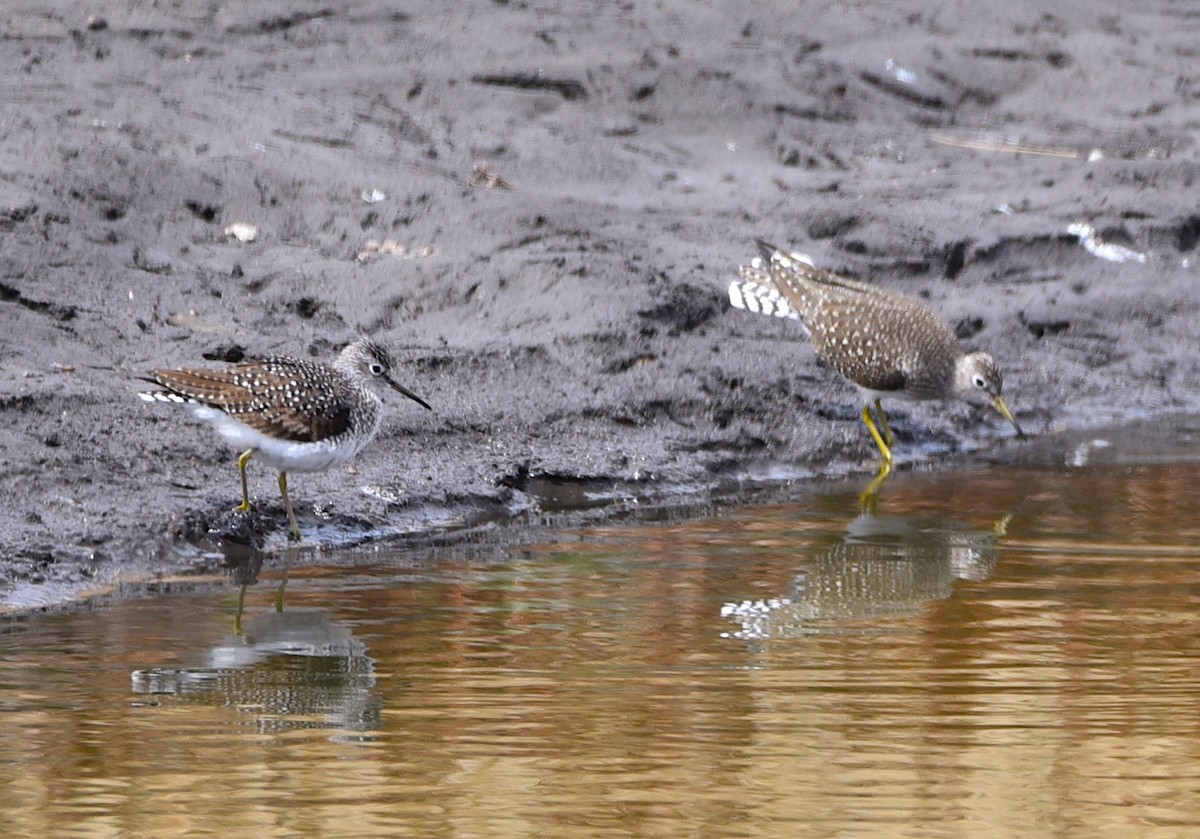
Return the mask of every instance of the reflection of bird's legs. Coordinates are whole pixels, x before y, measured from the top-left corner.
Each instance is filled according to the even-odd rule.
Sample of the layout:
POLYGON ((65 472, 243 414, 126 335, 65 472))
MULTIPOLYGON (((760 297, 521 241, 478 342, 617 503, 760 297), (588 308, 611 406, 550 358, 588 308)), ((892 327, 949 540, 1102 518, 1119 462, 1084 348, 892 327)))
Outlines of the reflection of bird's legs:
POLYGON ((997 521, 993 526, 993 532, 998 538, 1007 535, 1007 528, 1016 513, 1009 513, 997 521))
POLYGON ((277 612, 283 612, 284 598, 290 568, 298 552, 295 548, 289 548, 284 566, 282 572, 280 584, 275 595, 275 608, 277 612))
POLYGON ((235 615, 234 620, 234 634, 239 637, 242 636, 242 618, 245 594, 249 583, 244 583, 240 586, 238 595, 235 615))
POLYGON ((863 514, 872 515, 877 514, 878 498, 879 494, 884 484, 893 471, 891 460, 885 460, 875 476, 860 496, 860 509, 863 514))

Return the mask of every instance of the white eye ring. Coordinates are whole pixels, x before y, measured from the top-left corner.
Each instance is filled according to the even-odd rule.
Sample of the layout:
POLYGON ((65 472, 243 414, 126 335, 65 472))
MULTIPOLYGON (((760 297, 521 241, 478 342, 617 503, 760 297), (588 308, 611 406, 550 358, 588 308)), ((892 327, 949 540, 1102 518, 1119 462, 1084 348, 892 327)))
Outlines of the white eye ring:
POLYGON ((973 377, 973 382, 974 386, 978 389, 985 389, 987 385, 986 381, 981 375, 977 374, 973 377))
POLYGON ((381 376, 384 372, 384 367, 381 363, 377 362, 372 362, 369 366, 369 370, 373 376, 381 376))

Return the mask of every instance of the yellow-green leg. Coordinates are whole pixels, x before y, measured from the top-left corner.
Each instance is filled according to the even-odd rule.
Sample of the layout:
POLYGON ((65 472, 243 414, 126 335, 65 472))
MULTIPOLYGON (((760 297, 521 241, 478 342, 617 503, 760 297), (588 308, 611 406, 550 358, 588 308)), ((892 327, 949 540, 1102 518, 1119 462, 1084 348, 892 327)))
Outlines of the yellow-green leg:
POLYGON ((287 484, 286 473, 281 472, 279 476, 279 486, 284 502, 290 525, 291 535, 291 539, 297 542, 301 540, 301 534, 290 500, 287 490, 287 484))
MULTIPOLYGON (((893 459, 888 443, 881 434, 874 422, 871 415, 870 405, 863 406, 862 416, 863 420, 877 445, 881 453, 885 465, 890 469, 893 459)), ((885 430, 887 430, 886 420, 883 417, 882 409, 880 409, 880 418, 885 430)), ((876 403, 878 406, 878 399, 876 403)))
POLYGON ((886 443, 889 447, 894 444, 894 436, 890 430, 880 399, 876 399, 875 404, 878 418, 880 422, 883 437, 886 443))
POLYGON ((237 460, 240 473, 243 496, 242 503, 234 507, 234 511, 239 512, 248 512, 252 509, 248 496, 247 474, 246 469, 248 462, 256 450, 250 449, 241 454, 237 460))

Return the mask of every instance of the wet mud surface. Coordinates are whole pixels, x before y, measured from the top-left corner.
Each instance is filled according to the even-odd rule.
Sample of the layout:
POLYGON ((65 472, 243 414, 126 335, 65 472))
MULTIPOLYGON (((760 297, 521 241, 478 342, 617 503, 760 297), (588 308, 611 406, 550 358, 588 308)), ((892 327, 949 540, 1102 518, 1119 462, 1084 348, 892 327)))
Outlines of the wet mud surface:
MULTIPOLYGON (((1005 399, 1033 437, 1200 408, 1197 156, 1200 14, 1181 4, 1013 3, 1000 8, 933 7, 916 1, 878 4, 617 4, 582 12, 570 3, 270 3, 182 6, 13 3, 0 12, 0 133, 0 452, 0 599, 9 609, 51 604, 125 580, 210 567, 217 546, 282 547, 286 528, 273 474, 251 468, 257 516, 232 516, 240 492, 233 452, 184 414, 137 400, 138 378, 152 367, 205 364, 279 353, 325 358, 361 330, 391 345, 403 361, 399 378, 433 405, 434 413, 393 398, 380 436, 352 468, 295 477, 290 486, 305 535, 321 545, 416 537, 512 519, 539 507, 592 508, 609 498, 695 496, 747 482, 870 473, 877 455, 858 418, 857 393, 816 359, 796 324, 730 309, 724 289, 759 237, 808 253, 822 266, 924 298, 972 348, 988 348, 1005 368, 1005 399), (253 241, 240 241, 236 224, 254 225, 253 241)), ((1008 424, 982 407, 894 404, 897 459, 911 465, 974 449, 992 459, 1021 456, 1008 424)))

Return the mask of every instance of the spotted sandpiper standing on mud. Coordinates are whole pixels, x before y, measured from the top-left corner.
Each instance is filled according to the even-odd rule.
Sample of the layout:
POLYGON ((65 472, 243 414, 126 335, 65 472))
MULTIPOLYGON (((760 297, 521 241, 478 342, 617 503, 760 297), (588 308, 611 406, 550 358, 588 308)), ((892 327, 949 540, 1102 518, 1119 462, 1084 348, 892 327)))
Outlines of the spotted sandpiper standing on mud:
POLYGON ((249 511, 246 465, 254 454, 279 472, 279 484, 289 521, 292 540, 299 541, 302 536, 287 492, 287 472, 316 472, 349 461, 375 437, 380 427, 382 403, 372 386, 386 384, 429 410, 430 405, 391 378, 393 363, 387 350, 370 338, 361 337, 348 344, 331 364, 282 356, 271 357, 218 370, 201 368, 157 369, 147 380, 163 389, 138 393, 143 400, 181 404, 197 418, 211 424, 227 441, 244 450, 237 460, 241 476, 243 500, 234 510, 249 511))
POLYGON ((884 397, 918 400, 958 398, 989 402, 1023 436, 1023 432, 1002 398, 1002 373, 993 358, 985 352, 964 353, 951 330, 925 305, 909 297, 837 275, 815 267, 805 255, 783 251, 757 239, 760 255, 739 269, 740 278, 729 286, 730 302, 737 308, 799 320, 812 340, 818 355, 858 387, 865 403, 861 415, 881 453, 885 470, 891 470, 893 438, 880 400, 884 397), (878 415, 879 428, 872 419, 872 403, 878 415))

